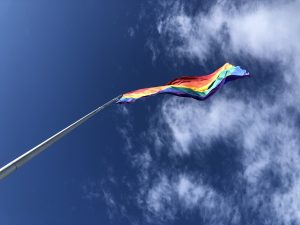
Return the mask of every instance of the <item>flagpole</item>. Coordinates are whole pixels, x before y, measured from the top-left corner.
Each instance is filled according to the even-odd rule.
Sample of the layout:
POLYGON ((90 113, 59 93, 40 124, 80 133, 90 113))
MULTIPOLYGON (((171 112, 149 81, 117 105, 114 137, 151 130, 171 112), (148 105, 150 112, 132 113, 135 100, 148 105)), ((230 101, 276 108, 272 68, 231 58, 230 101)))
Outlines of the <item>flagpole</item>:
POLYGON ((57 133, 52 136, 43 142, 36 146, 17 158, 1 168, 0 171, 0 180, 4 179, 6 177, 26 163, 43 151, 70 132, 77 127, 91 118, 99 112, 117 101, 121 96, 118 96, 99 107, 94 110, 73 123, 57 133))

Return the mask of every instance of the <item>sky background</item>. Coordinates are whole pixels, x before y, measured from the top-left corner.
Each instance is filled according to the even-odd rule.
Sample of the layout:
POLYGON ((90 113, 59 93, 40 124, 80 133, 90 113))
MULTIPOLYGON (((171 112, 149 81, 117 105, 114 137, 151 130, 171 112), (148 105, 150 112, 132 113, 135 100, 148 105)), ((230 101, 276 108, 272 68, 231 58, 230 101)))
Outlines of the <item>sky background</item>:
POLYGON ((253 77, 229 83, 213 97, 204 102, 173 96, 154 96, 126 106, 113 105, 65 137, 42 154, 4 180, 0 182, 0 225, 46 224, 133 225, 159 224, 222 225, 300 225, 300 90, 300 47, 299 42, 300 30, 299 1, 281 0, 259 1, 234 1, 224 0, 202 1, 162 0, 158 1, 118 0, 103 1, 99 0, 0 0, 0 165, 4 165, 66 126, 100 105, 124 92, 140 88, 163 84, 179 76, 209 74, 227 62, 240 66, 251 73, 253 77))

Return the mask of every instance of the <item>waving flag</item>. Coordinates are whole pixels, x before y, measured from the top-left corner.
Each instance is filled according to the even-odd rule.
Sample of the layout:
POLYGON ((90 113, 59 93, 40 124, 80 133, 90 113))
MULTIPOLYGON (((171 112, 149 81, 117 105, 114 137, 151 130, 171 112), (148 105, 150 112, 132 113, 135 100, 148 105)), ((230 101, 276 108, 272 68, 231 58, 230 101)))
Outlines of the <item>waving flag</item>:
POLYGON ((146 88, 133 91, 123 94, 121 98, 116 102, 120 104, 133 102, 140 98, 141 98, 158 94, 170 94, 185 97, 190 97, 199 100, 203 100, 214 94, 217 90, 221 88, 223 84, 231 80, 232 80, 249 76, 249 73, 242 69, 238 66, 234 66, 228 63, 226 63, 221 67, 211 74, 203 76, 186 76, 178 78, 170 82, 165 85, 161 86, 146 88))

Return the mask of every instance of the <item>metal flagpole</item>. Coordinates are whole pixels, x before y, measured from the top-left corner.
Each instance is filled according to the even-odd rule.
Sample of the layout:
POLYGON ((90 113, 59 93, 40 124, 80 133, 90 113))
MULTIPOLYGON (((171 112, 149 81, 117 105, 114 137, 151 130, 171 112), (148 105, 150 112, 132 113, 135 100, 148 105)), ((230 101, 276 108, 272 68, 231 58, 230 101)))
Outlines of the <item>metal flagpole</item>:
POLYGON ((67 127, 52 136, 43 142, 28 151, 22 155, 1 168, 0 171, 0 180, 4 179, 7 176, 16 170, 29 161, 37 155, 43 151, 70 132, 77 127, 95 115, 99 112, 118 100, 121 96, 118 96, 101 106, 81 118, 67 127))

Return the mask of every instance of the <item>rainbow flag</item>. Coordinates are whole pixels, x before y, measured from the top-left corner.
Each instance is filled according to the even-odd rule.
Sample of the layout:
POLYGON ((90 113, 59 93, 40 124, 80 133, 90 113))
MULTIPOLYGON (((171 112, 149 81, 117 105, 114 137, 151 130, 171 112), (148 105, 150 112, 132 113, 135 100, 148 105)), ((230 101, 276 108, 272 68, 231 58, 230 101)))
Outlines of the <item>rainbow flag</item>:
POLYGON ((214 72, 208 75, 202 76, 186 76, 178 78, 170 82, 165 85, 161 86, 146 88, 133 91, 123 94, 117 102, 120 104, 133 102, 141 98, 158 94, 170 94, 185 97, 190 97, 199 100, 204 100, 215 93, 219 89, 227 82, 236 79, 245 77, 250 76, 246 71, 242 69, 238 66, 234 66, 228 63, 226 63, 221 67, 214 72))

